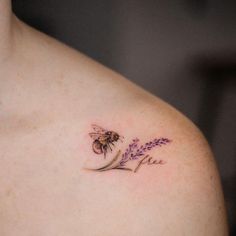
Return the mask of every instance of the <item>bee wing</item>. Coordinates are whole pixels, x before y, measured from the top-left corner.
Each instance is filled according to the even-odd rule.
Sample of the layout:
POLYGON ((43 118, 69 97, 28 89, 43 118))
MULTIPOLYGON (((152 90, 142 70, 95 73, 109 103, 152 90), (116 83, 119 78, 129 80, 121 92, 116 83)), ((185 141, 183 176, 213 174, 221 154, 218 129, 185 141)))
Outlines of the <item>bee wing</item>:
POLYGON ((106 130, 99 126, 94 124, 92 124, 92 128, 93 128, 95 132, 103 134, 108 130, 106 130))
POLYGON ((95 140, 98 139, 101 135, 102 134, 96 133, 89 133, 90 137, 95 140))

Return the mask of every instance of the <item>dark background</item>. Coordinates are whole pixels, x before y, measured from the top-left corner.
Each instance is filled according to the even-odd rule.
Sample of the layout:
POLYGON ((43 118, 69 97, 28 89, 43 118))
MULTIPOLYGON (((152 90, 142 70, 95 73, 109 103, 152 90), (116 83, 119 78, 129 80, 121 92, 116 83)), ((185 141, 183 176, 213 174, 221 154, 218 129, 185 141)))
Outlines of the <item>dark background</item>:
POLYGON ((208 139, 214 151, 222 179, 231 230, 231 235, 236 235, 236 153, 235 136, 236 128, 235 124, 236 114, 236 0, 178 0, 138 0, 134 1, 126 0, 85 1, 77 0, 14 0, 13 9, 17 16, 29 24, 77 49, 98 61, 115 70, 168 102, 181 111, 200 127, 208 139))

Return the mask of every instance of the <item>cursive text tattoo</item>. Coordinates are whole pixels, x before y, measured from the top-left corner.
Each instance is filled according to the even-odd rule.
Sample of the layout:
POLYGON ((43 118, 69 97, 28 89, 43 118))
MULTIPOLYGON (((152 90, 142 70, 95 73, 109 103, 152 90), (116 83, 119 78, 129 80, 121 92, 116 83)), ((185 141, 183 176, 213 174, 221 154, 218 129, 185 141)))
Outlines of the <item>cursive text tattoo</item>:
MULTIPOLYGON (((123 153, 119 149, 117 152, 113 158, 112 158, 106 163, 100 167, 95 169, 91 169, 87 168, 86 169, 97 171, 120 170, 132 171, 135 173, 139 170, 142 165, 162 165, 167 162, 159 158, 158 160, 149 155, 149 152, 153 149, 167 144, 172 141, 167 138, 156 138, 144 144, 140 145, 140 140, 136 137, 128 146, 123 153), (130 162, 135 163, 135 167, 130 167, 130 162)), ((115 144, 118 140, 122 141, 124 137, 120 135, 116 132, 104 129, 97 125, 92 124, 93 131, 95 132, 89 133, 90 137, 93 139, 92 148, 95 154, 104 154, 105 159, 108 151, 112 152, 113 151, 112 147, 115 148, 115 144)))

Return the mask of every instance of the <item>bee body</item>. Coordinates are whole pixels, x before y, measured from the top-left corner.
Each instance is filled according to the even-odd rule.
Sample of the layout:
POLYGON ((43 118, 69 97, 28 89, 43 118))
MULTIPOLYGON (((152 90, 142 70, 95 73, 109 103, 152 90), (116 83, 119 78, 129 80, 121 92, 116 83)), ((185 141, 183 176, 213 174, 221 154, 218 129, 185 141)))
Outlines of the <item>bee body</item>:
POLYGON ((96 125, 92 125, 93 128, 95 132, 91 133, 89 133, 90 137, 93 138, 92 148, 95 153, 98 154, 104 154, 104 158, 106 157, 106 153, 109 151, 112 151, 111 145, 115 146, 114 145, 114 142, 117 142, 121 137, 119 134, 113 131, 109 131, 102 128, 96 125))

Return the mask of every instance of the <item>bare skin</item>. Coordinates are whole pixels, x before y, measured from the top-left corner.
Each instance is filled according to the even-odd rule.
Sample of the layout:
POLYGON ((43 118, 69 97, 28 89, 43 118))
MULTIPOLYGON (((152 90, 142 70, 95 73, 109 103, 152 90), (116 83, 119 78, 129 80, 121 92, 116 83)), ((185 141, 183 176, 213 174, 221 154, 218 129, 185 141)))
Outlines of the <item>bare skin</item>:
MULTIPOLYGON (((228 235, 223 197, 218 174, 212 154, 204 138, 196 127, 181 114, 169 105, 130 82, 121 75, 107 68, 84 55, 27 26, 12 15, 9 0, 2 0, 0 6, 0 156, 0 236, 62 236, 66 235, 75 236, 108 236, 124 235, 147 236, 162 235, 221 236, 228 235), (162 148, 152 150, 151 157, 139 164, 137 174, 130 171, 114 170, 99 172, 88 171, 84 168, 100 160, 91 148, 92 141, 88 134, 93 122, 116 131, 125 136, 124 141, 116 144, 116 150, 123 150, 134 136, 143 141, 159 136, 167 137, 172 140, 171 144, 162 148), (165 161, 164 165, 157 165, 160 158, 165 161)), ((107 153, 107 161, 113 153, 107 153)))

